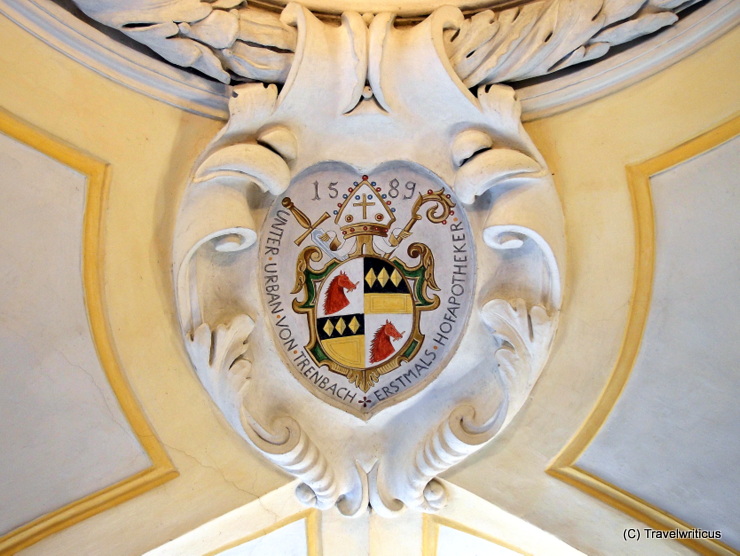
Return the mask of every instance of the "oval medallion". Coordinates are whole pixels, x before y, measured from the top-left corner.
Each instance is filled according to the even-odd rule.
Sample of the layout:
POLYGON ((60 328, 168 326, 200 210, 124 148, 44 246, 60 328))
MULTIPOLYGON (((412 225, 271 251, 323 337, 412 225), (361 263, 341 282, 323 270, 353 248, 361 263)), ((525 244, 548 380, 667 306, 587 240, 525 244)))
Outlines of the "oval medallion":
POLYGON ((465 214, 450 189, 440 179, 424 169, 400 162, 387 165, 364 176, 342 163, 323 164, 303 172, 275 202, 266 219, 261 236, 262 285, 266 309, 275 333, 275 339, 296 378, 317 396, 365 419, 381 408, 401 400, 430 382, 450 358, 466 325, 474 294, 475 260, 471 231, 465 214))

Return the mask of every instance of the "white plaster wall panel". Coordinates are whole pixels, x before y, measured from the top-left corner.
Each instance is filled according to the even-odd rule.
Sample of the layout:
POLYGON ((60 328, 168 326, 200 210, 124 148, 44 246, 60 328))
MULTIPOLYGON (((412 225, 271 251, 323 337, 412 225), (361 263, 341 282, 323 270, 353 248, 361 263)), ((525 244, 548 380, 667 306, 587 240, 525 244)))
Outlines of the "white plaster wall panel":
POLYGON ((0 315, 0 534, 150 467, 151 463, 127 422, 99 364, 88 326, 81 274, 81 241, 86 189, 84 176, 31 148, 0 134, 0 248, 3 265, 0 315))
POLYGON ((544 531, 465 490, 445 482, 450 497, 449 504, 437 514, 406 511, 391 518, 384 518, 376 512, 365 512, 353 518, 342 515, 336 507, 323 512, 305 509, 295 500, 294 491, 300 481, 295 481, 260 498, 213 520, 149 552, 146 556, 200 556, 204 554, 237 555, 256 553, 239 551, 259 547, 257 554, 293 554, 292 549, 311 555, 338 556, 355 555, 392 556, 418 554, 430 556, 436 554, 475 554, 488 555, 525 554, 553 556, 580 556, 584 554, 544 531))
POLYGON ((588 554, 694 555, 695 551, 675 541, 625 543, 620 533, 627 527, 644 527, 644 523, 544 472, 590 414, 619 357, 630 308, 634 274, 634 225, 625 165, 650 158, 707 131, 737 111, 738 83, 734 61, 740 35, 735 31, 709 45, 699 53, 634 86, 577 109, 528 124, 527 129, 551 166, 564 204, 569 253, 563 317, 550 362, 533 393, 532 399, 501 439, 500 444, 446 474, 445 478, 552 533, 588 554))
POLYGON ((740 490, 736 478, 740 452, 738 439, 740 377, 737 372, 740 361, 740 322, 734 309, 740 297, 740 254, 740 225, 736 217, 740 200, 737 178, 740 173, 740 139, 736 138, 650 179, 655 210, 656 260, 652 302, 641 347, 632 374, 621 397, 604 426, 576 464, 582 468, 664 510, 698 528, 722 531, 722 542, 740 549, 740 490))
MULTIPOLYGON (((502 508, 483 499, 471 492, 445 481, 446 486, 450 492, 449 504, 437 514, 428 514, 424 516, 427 527, 425 542, 425 549, 431 553, 436 545, 437 554, 443 555, 466 554, 498 555, 509 554, 525 554, 547 556, 584 556, 582 552, 546 531, 539 528, 527 520, 506 511, 502 508), (454 548, 456 543, 460 543, 456 551, 454 548)), ((493 476, 486 480, 496 480, 493 476)))
MULTIPOLYGON (((307 510, 296 498, 294 493, 298 482, 294 481, 272 491, 258 499, 224 514, 146 553, 146 556, 198 556, 215 554, 232 556, 236 554, 293 554, 289 551, 297 546, 300 554, 318 555, 317 548, 323 521, 316 510, 307 510), (265 542, 253 542, 268 537, 265 542), (295 528, 290 528, 295 524, 299 525, 295 528)), ((360 553, 349 543, 344 543, 345 554, 360 553)), ((324 548, 321 554, 332 554, 324 548)))
POLYGON ((295 556, 304 556, 308 554, 308 546, 306 536, 306 519, 300 519, 238 546, 219 552, 219 556, 268 556, 272 555, 295 556))
POLYGON ((525 553, 514 550, 501 545, 463 531, 442 525, 439 529, 436 556, 454 556, 462 554, 480 556, 513 556, 520 555, 525 553))

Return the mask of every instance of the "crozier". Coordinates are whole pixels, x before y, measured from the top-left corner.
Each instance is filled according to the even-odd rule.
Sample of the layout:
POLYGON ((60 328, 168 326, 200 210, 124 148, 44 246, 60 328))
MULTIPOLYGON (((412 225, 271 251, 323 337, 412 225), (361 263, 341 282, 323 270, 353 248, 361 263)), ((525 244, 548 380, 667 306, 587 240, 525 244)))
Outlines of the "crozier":
POLYGON ((434 477, 489 442, 515 416, 541 372, 555 330, 559 311, 564 237, 560 205, 547 167, 520 124, 520 108, 511 87, 500 85, 480 86, 473 95, 454 72, 445 51, 444 31, 462 25, 461 11, 443 7, 415 27, 395 27, 391 14, 367 18, 345 13, 340 26, 323 23, 303 8, 291 4, 282 14, 283 22, 297 30, 296 55, 283 88, 256 83, 234 86, 229 122, 199 160, 183 197, 175 237, 175 281, 183 334, 198 377, 233 428, 267 458, 304 482, 296 491, 302 502, 323 509, 336 505, 344 515, 357 515, 369 507, 387 515, 408 507, 430 511, 444 505, 445 491, 434 477))
POLYGON ((323 554, 451 554, 506 551, 557 556, 646 551, 662 556, 695 551, 730 554, 740 543, 734 517, 740 510, 731 477, 740 444, 731 442, 740 414, 735 402, 733 319, 727 301, 739 296, 730 272, 740 230, 732 213, 740 128, 733 92, 740 4, 727 0, 349 0, 165 0, 0 0, 0 35, 4 40, 0 158, 9 188, 7 250, 20 264, 7 264, 5 353, 4 454, 5 526, 0 533, 0 553, 76 552, 173 556, 252 552, 323 554), (27 228, 47 210, 58 216, 72 198, 76 217, 27 228), (722 228, 708 243, 704 229, 722 228))

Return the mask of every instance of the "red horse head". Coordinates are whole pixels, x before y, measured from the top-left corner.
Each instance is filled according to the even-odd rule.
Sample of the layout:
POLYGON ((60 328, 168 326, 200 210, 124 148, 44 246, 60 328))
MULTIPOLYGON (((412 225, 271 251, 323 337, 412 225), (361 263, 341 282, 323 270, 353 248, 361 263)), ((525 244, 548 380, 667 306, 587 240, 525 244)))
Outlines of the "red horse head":
POLYGON ((325 314, 332 314, 348 306, 349 302, 345 294, 345 290, 350 291, 355 290, 359 282, 353 283, 343 270, 330 282, 324 301, 324 310, 325 314))
POLYGON ((398 331, 394 325, 388 319, 387 322, 377 329, 373 338, 371 345, 370 363, 374 363, 382 361, 394 353, 395 349, 390 340, 397 340, 401 339, 404 333, 398 331))

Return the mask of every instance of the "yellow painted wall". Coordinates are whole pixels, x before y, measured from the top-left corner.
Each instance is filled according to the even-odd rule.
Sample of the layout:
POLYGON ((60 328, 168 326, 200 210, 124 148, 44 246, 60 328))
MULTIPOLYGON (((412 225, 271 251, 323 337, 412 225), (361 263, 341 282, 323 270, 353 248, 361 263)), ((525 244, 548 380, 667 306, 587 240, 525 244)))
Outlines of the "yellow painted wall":
MULTIPOLYGON (((500 439, 444 476, 449 480, 526 519, 588 553, 619 554, 626 549, 620 533, 624 528, 644 525, 544 473, 549 464, 579 428, 595 404, 618 359, 631 306, 635 253, 634 220, 625 166, 648 160, 712 129, 735 116, 740 108, 740 30, 736 29, 696 53, 644 81, 609 96, 551 117, 531 122, 525 126, 550 166, 564 207, 568 252, 564 305, 551 358, 528 403, 500 439), (481 482, 482 475, 492 479, 481 482)), ((670 550, 687 551, 677 543, 666 543, 670 550)), ((655 546, 650 554, 667 549, 655 546)))
MULTIPOLYGON (((222 123, 188 113, 129 90, 85 68, 0 16, 0 106, 10 113, 111 165, 111 183, 103 214, 105 293, 113 340, 123 371, 180 475, 164 485, 58 533, 25 550, 23 554, 139 554, 288 482, 290 478, 267 465, 225 424, 191 370, 178 330, 171 284, 170 259, 173 224, 181 189, 195 158, 220 128, 222 123)), ((33 220, 29 219, 29 234, 33 233, 33 220)))

